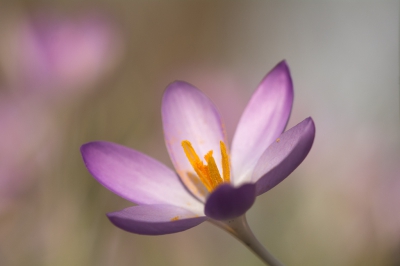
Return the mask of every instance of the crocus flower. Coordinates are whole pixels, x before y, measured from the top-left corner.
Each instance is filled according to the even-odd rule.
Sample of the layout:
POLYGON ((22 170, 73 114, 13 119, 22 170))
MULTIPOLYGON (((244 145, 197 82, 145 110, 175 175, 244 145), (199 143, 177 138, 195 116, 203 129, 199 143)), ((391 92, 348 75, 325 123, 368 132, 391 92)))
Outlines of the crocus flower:
POLYGON ((235 236, 245 241, 240 232, 229 224, 243 216, 254 203, 256 196, 263 194, 285 179, 305 158, 314 142, 315 130, 313 121, 310 117, 283 133, 289 118, 293 101, 293 87, 287 62, 282 61, 264 78, 248 104, 241 118, 234 136, 231 152, 228 151, 226 136, 221 118, 215 106, 203 93, 188 83, 180 81, 173 82, 166 88, 162 101, 162 117, 166 146, 177 173, 161 163, 135 150, 113 143, 98 141, 85 144, 81 147, 82 156, 88 170, 102 185, 122 197, 139 205, 119 211, 106 214, 113 224, 127 231, 139 234, 154 235, 173 233, 186 230, 207 220, 232 232, 236 230, 235 236))

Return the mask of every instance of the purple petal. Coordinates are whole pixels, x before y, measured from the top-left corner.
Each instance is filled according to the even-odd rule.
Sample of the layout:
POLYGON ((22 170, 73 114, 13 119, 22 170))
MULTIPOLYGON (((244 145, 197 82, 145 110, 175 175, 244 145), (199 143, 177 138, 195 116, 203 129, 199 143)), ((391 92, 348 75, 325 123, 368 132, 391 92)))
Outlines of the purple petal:
POLYGON ((160 235, 180 232, 191 228, 198 225, 207 219, 205 216, 199 216, 185 209, 169 205, 142 205, 124 209, 124 210, 107 214, 108 217, 113 224, 118 227, 129 232, 145 235, 160 235))
POLYGON ((200 186, 196 185, 196 180, 193 180, 193 176, 196 176, 194 171, 181 145, 182 141, 187 140, 191 142, 193 147, 201 159, 211 150, 215 151, 213 154, 220 171, 222 170, 221 164, 220 141, 226 141, 220 116, 216 108, 210 100, 200 91, 188 83, 180 81, 176 81, 168 86, 165 91, 162 102, 162 116, 165 139, 167 148, 173 163, 178 173, 189 190, 200 199, 205 199, 204 187, 201 182, 197 181, 200 186))
POLYGON ((235 188, 228 184, 222 184, 213 191, 208 198, 205 205, 205 213, 207 216, 216 220, 227 220, 232 219, 244 214, 253 204, 256 196, 255 191, 255 184, 245 184, 240 187, 235 188))
POLYGON ((285 132, 272 144, 268 148, 263 154, 259 160, 252 175, 252 181, 256 183, 257 195, 263 194, 275 186, 288 176, 292 172, 296 169, 305 158, 311 149, 315 135, 315 126, 312 118, 308 118, 297 125, 285 132))
POLYGON ((267 147, 283 132, 285 128, 290 115, 293 101, 293 91, 292 82, 288 66, 285 61, 282 61, 272 70, 267 74, 252 97, 245 110, 240 120, 233 139, 231 156, 232 161, 234 184, 238 184, 250 181, 251 174, 258 160, 267 147))
POLYGON ((104 186, 113 192, 122 197, 137 204, 168 204, 178 206, 192 210, 198 214, 202 214, 203 205, 192 196, 180 181, 178 175, 164 165, 152 158, 132 149, 113 143, 99 141, 85 144, 81 148, 81 152, 86 166, 91 174, 104 186))

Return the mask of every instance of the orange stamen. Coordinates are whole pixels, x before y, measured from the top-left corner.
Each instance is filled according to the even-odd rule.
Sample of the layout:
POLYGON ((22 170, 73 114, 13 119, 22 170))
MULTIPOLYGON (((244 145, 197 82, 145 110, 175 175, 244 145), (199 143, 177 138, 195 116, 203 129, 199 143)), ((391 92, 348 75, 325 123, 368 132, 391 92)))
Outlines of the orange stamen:
POLYGON ((193 168, 200 179, 207 189, 209 191, 211 191, 213 187, 213 184, 211 180, 208 175, 208 171, 207 168, 200 159, 197 154, 194 150, 190 142, 186 140, 182 142, 182 146, 187 157, 193 168))
POLYGON ((214 159, 212 155, 212 151, 210 151, 205 157, 207 164, 209 175, 213 183, 213 188, 217 187, 217 186, 223 182, 223 179, 222 179, 217 166, 214 159))
POLYGON ((226 146, 225 146, 224 142, 220 141, 220 145, 222 162, 222 169, 224 182, 230 182, 230 169, 229 156, 227 152, 226 146))
POLYGON ((200 180, 204 185, 207 189, 210 192, 216 188, 216 187, 224 182, 230 182, 230 169, 229 158, 225 144, 221 140, 220 145, 222 161, 222 178, 214 159, 212 150, 207 153, 204 157, 207 164, 208 165, 204 165, 195 151, 192 145, 188 140, 184 140, 181 144, 188 159, 193 168, 200 180))

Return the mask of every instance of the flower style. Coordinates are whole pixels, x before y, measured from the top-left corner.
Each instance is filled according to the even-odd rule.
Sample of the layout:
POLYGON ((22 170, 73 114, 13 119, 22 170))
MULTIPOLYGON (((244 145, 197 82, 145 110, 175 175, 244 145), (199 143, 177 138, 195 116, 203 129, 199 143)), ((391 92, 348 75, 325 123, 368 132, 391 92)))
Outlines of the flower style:
POLYGON ((216 107, 203 93, 188 83, 180 81, 173 82, 165 90, 162 102, 162 119, 166 145, 177 174, 162 163, 139 152, 117 144, 100 141, 84 144, 81 148, 83 159, 90 173, 105 187, 122 197, 138 205, 119 211, 106 214, 112 223, 121 229, 138 234, 153 235, 169 234, 186 230, 207 220, 221 226, 225 221, 243 216, 254 203, 256 196, 263 194, 285 179, 305 158, 312 146, 315 134, 314 122, 310 117, 283 133, 289 118, 293 101, 293 87, 287 62, 282 61, 271 71, 264 78, 248 104, 237 127, 230 153, 227 146, 227 140, 222 121, 216 107))

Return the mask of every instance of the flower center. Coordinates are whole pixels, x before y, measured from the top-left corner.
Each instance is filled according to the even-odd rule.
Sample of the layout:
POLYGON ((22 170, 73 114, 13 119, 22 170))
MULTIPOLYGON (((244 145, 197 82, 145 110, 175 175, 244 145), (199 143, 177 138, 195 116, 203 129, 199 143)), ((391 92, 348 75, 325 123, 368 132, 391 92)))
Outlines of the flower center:
POLYGON ((198 176, 201 181, 207 189, 210 192, 216 188, 219 185, 225 182, 228 183, 230 182, 230 169, 229 158, 226 147, 224 142, 220 141, 220 146, 222 162, 222 178, 213 156, 213 152, 211 149, 204 157, 207 164, 205 165, 199 157, 192 146, 192 145, 188 140, 184 140, 181 144, 188 159, 194 170, 198 176))

